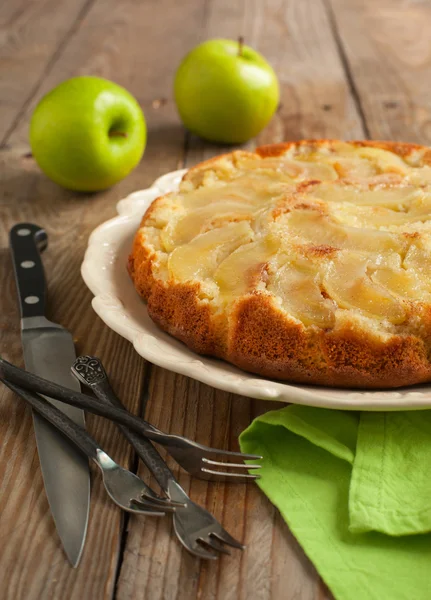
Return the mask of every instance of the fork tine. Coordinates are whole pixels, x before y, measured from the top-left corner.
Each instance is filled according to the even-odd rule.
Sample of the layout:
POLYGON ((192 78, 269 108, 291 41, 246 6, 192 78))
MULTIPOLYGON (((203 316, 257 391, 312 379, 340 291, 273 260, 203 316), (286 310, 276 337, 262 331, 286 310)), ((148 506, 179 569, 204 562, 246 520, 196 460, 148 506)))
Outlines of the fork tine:
POLYGON ((147 516, 162 517, 166 516, 166 512, 162 512, 147 505, 146 504, 141 506, 139 502, 136 502, 137 506, 134 506, 135 502, 134 500, 131 500, 129 506, 121 506, 122 510, 135 514, 147 516))
POLYGON ((172 513, 177 509, 174 507, 169 505, 168 503, 164 504, 148 502, 133 498, 129 501, 133 507, 144 510, 151 511, 155 513, 163 512, 163 514, 166 512, 172 513))
POLYGON ((211 465, 225 467, 233 468, 254 469, 258 469, 262 468, 262 465, 258 464, 233 463, 224 461, 214 461, 203 457, 201 461, 211 465))
POLYGON ((212 552, 209 550, 205 549, 203 545, 196 543, 191 547, 185 545, 185 548, 190 552, 198 557, 202 559, 217 560, 219 555, 212 552))
POLYGON ((216 551, 219 552, 229 555, 232 553, 216 538, 210 534, 205 538, 198 538, 198 541, 204 544, 209 546, 216 551))
POLYGON ((233 547, 243 550, 245 549, 245 546, 239 542, 229 534, 226 530, 221 527, 216 531, 211 533, 211 537, 212 536, 225 543, 233 547))
POLYGON ((208 453, 211 449, 211 454, 218 454, 221 456, 231 457, 234 458, 238 458, 242 460, 260 460, 264 457, 261 455, 248 454, 226 450, 211 448, 204 448, 208 453))
POLYGON ((183 531, 183 527, 179 524, 175 514, 174 516, 173 523, 175 532, 179 541, 185 549, 191 553, 199 558, 206 560, 218 560, 218 555, 208 549, 204 548, 202 545, 197 542, 193 535, 192 536, 188 535, 186 531, 183 531))
POLYGON ((226 472, 211 470, 212 469, 201 468, 201 472, 210 474, 212 476, 224 477, 232 479, 253 480, 260 479, 260 475, 257 475, 245 473, 226 472))
POLYGON ((157 506, 163 509, 166 508, 169 510, 169 508, 184 508, 187 504, 175 501, 168 498, 164 498, 153 496, 146 492, 143 492, 140 497, 140 501, 148 502, 157 506))
POLYGON ((153 516, 165 516, 166 512, 167 511, 172 513, 174 509, 168 506, 164 506, 162 511, 161 506, 155 505, 151 505, 150 503, 144 502, 134 498, 131 498, 129 508, 131 512, 146 514, 153 516))
POLYGON ((260 455, 259 455, 240 453, 233 452, 232 451, 231 456, 237 456, 244 460, 262 460, 264 456, 260 455))

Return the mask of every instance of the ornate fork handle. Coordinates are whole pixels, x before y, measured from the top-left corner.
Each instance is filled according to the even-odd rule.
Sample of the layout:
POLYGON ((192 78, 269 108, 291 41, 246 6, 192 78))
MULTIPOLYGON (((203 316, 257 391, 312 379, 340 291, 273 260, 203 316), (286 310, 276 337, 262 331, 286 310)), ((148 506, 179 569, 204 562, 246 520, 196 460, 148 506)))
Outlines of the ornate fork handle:
MULTIPOLYGON (((92 389, 98 399, 107 405, 112 405, 124 410, 124 407, 112 388, 105 370, 100 360, 91 356, 79 356, 72 367, 72 372, 83 384, 92 389)), ((158 452, 153 446, 149 440, 123 425, 119 425, 119 427, 126 438, 133 447, 140 458, 152 473, 164 492, 169 495, 170 485, 175 479, 172 473, 158 452)))
POLYGON ((82 381, 86 386, 92 387, 95 385, 100 384, 107 379, 107 375, 100 360, 94 357, 86 355, 77 357, 72 367, 72 371, 78 379, 82 381))
MULTIPOLYGON (((95 394, 100 400, 107 400, 106 404, 115 406, 124 410, 125 408, 111 388, 107 374, 100 359, 93 356, 83 355, 77 358, 72 368, 72 372, 82 383, 96 392, 96 388, 101 391, 95 394)), ((142 420, 146 427, 158 435, 165 435, 169 436, 169 434, 165 434, 147 421, 142 420)))

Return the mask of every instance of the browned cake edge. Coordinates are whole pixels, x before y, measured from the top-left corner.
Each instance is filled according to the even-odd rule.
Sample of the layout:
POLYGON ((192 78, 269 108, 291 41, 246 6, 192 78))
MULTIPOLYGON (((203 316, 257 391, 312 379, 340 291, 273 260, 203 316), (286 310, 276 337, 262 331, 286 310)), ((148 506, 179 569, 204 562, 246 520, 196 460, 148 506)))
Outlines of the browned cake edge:
MULTIPOLYGON (((374 339, 353 323, 346 324, 343 329, 329 332, 304 327, 300 324, 290 322, 282 312, 276 309, 266 295, 254 292, 238 299, 227 320, 213 315, 209 304, 202 304, 198 299, 199 284, 163 284, 153 276, 152 264, 155 257, 142 242, 139 230, 135 237, 128 263, 128 270, 137 291, 147 302, 149 315, 159 326, 198 353, 220 357, 243 369, 265 377, 299 383, 317 384, 330 386, 372 389, 397 387, 431 381, 431 370, 427 348, 423 340, 414 336, 392 335, 388 341, 374 339)), ((268 145, 255 149, 259 156, 278 156, 294 145, 325 145, 333 143, 337 140, 303 140, 299 142, 268 145)), ((376 141, 372 142, 355 141, 350 143, 360 146, 372 146, 389 150, 401 156, 424 148, 420 145, 376 141)), ((185 178, 219 160, 219 156, 195 166, 186 173, 185 178)), ((428 307, 424 309, 426 320, 430 325, 426 329, 431 332, 431 311, 428 307)), ((424 161, 431 165, 431 149, 425 154, 424 161)), ((154 207, 154 201, 142 219, 143 224, 154 207)))

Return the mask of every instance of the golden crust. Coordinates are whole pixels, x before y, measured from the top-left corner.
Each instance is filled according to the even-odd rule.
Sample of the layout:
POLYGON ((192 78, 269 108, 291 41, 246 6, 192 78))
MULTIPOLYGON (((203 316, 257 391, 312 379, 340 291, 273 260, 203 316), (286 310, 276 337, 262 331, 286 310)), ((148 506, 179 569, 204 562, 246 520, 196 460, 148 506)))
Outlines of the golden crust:
MULTIPOLYGON (((130 275, 139 294, 147 301, 149 314, 158 325, 199 353, 222 358, 245 370, 267 377, 294 382, 358 388, 389 388, 431 381, 431 366, 429 360, 431 345, 431 309, 427 304, 413 309, 411 318, 421 315, 421 335, 395 332, 382 337, 362 331, 360 324, 348 320, 336 329, 306 327, 295 319, 287 318, 285 313, 277 307, 267 293, 254 289, 238 298, 225 313, 220 313, 207 298, 199 281, 179 283, 171 279, 163 280, 158 273, 158 255, 140 229, 136 234, 128 266, 130 275)), ((348 143, 357 146, 381 148, 404 158, 422 152, 422 164, 431 164, 431 151, 417 145, 386 142, 366 142, 357 141, 348 143)), ((240 156, 278 157, 293 147, 329 147, 336 142, 329 140, 303 140, 305 141, 264 146, 251 153, 240 152, 240 156)), ((202 185, 200 175, 219 165, 221 160, 231 160, 232 154, 211 159, 189 170, 182 181, 202 185)), ((143 217, 142 226, 148 225, 162 205, 166 196, 154 201, 143 217)), ((247 275, 251 282, 249 287, 254 288, 255 278, 264 280, 267 265, 263 262, 247 275)), ((322 244, 310 250, 317 258, 334 254, 334 247, 322 244)), ((298 189, 310 187, 312 181, 300 183, 298 189)))
POLYGON ((306 332, 301 326, 287 322, 283 315, 276 313, 264 297, 251 296, 241 301, 237 308, 229 344, 229 361, 246 370, 262 374, 268 377, 302 383, 308 383, 339 387, 378 388, 398 386, 409 385, 413 380, 417 382, 430 380, 431 374, 423 342, 415 338, 395 336, 386 344, 369 338, 362 338, 359 332, 345 329, 335 333, 310 331, 306 332))

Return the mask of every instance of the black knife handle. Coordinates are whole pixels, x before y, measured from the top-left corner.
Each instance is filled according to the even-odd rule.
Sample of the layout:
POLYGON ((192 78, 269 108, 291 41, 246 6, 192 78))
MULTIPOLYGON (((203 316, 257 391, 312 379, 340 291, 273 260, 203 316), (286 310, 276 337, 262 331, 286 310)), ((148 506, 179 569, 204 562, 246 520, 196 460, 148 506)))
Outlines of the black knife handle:
POLYGON ((44 316, 46 311, 46 284, 44 271, 40 253, 47 248, 48 240, 46 232, 36 224, 28 223, 19 223, 10 230, 9 238, 18 292, 21 316, 23 318, 44 316))
POLYGON ((99 446, 86 430, 78 425, 66 415, 49 402, 42 397, 35 393, 20 387, 2 378, 1 382, 17 395, 31 405, 34 410, 42 416, 67 437, 89 458, 93 460, 97 460, 99 446))
MULTIPOLYGON (((97 357, 91 356, 79 356, 72 367, 72 371, 79 381, 90 388, 101 402, 107 405, 111 405, 126 410, 121 401, 115 393, 110 383, 106 372, 101 361, 97 357)), ((165 493, 169 493, 169 482, 176 479, 165 462, 156 449, 148 439, 123 425, 117 424, 123 434, 135 450, 139 457, 152 473, 161 488, 165 493)))

